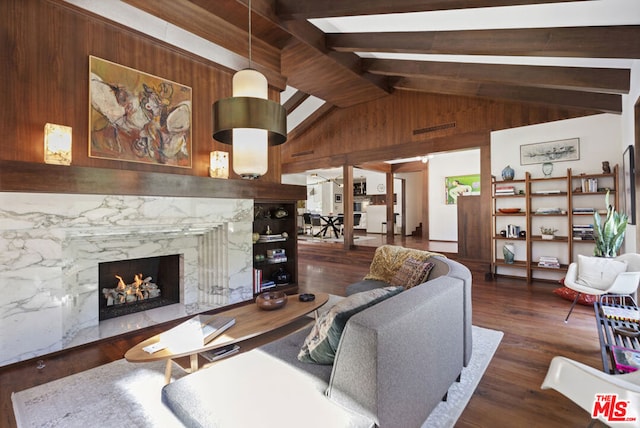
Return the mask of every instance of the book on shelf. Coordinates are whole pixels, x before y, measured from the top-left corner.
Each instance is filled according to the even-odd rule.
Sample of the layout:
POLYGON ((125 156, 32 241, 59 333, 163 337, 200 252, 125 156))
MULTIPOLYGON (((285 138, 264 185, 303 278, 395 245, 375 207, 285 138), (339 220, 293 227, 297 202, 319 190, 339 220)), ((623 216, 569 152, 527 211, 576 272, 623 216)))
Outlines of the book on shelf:
POLYGON ((516 193, 515 188, 512 186, 496 186, 495 189, 495 195, 515 195, 516 193))
POLYGON ((584 225, 572 224, 572 238, 575 240, 594 240, 594 229, 592 224, 584 225))
POLYGON ((231 344, 223 347, 211 350, 205 351, 199 354, 208 361, 213 362, 232 355, 238 353, 240 349, 239 345, 235 344, 231 344))
POLYGON ((539 208, 534 212, 537 214, 562 214, 562 209, 558 208, 539 208))
POLYGON ((195 316, 184 322, 160 334, 160 342, 167 347, 173 352, 176 353, 204 346, 218 336, 235 324, 235 318, 221 315, 207 315, 201 314, 195 316))
POLYGON ((276 248, 274 249, 268 249, 267 252, 267 257, 270 257, 285 256, 286 253, 284 248, 276 248))
POLYGON ((572 210, 573 213, 576 214, 592 214, 596 211, 595 210, 594 208, 575 208, 575 206, 572 210))
POLYGON ((539 259, 538 266, 541 267, 556 268, 560 268, 560 263, 557 257, 547 256, 540 256, 539 259))
POLYGON ((267 242, 271 242, 286 241, 286 238, 283 237, 282 234, 260 234, 259 237, 258 242, 263 242, 261 243, 267 242))
POLYGON ((625 373, 634 372, 640 369, 640 351, 628 348, 612 345, 611 348, 615 365, 618 370, 625 373))
POLYGON ((598 182, 597 178, 582 178, 581 181, 581 189, 583 193, 597 192, 598 190, 598 182))
POLYGON ((602 311, 605 317, 625 321, 640 322, 640 310, 632 308, 614 307, 616 306, 601 305, 602 311))
POLYGON ((547 190, 544 190, 534 191, 533 194, 538 195, 543 195, 560 194, 562 193, 561 190, 555 189, 551 189, 547 190))
POLYGON ((253 290, 254 294, 258 293, 260 290, 260 284, 262 283, 262 279, 263 273, 261 269, 254 269, 253 272, 253 290))
POLYGON ((271 280, 267 281, 265 281, 261 283, 260 283, 258 292, 260 292, 276 287, 277 283, 276 285, 275 282, 271 280))

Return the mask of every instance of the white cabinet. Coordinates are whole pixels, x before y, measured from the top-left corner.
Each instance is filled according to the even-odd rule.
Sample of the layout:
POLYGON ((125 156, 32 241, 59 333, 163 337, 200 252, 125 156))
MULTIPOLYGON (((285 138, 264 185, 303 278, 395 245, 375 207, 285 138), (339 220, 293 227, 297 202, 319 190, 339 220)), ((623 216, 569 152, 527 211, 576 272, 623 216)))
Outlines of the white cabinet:
POLYGON ((381 195, 386 193, 386 175, 383 173, 379 173, 375 174, 367 175, 366 186, 366 195, 381 195))

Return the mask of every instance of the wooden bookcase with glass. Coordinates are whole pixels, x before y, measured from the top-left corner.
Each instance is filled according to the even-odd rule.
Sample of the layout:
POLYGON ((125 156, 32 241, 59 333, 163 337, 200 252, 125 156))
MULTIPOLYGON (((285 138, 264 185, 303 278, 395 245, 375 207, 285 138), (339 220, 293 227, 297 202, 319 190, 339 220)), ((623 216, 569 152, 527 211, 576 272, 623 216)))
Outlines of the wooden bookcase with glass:
POLYGON ((592 255, 594 246, 593 235, 593 212, 606 212, 605 195, 609 190, 611 200, 617 208, 617 189, 618 165, 611 172, 591 174, 582 173, 574 174, 570 168, 565 176, 534 178, 527 172, 524 180, 499 181, 492 178, 492 228, 492 274, 525 279, 529 282, 533 279, 539 280, 556 281, 564 276, 569 264, 576 259, 578 254, 592 255))
POLYGON ((297 294, 297 230, 296 201, 257 201, 254 205, 253 240, 254 273, 253 284, 254 295, 266 291, 282 290, 289 294, 297 294))

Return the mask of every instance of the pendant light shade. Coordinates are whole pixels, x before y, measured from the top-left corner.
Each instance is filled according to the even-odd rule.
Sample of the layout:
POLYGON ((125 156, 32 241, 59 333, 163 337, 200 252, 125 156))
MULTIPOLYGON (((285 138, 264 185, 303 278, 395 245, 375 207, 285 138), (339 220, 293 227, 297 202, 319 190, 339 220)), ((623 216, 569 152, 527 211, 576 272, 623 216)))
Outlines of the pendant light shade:
MULTIPOLYGON (((268 99, 268 83, 266 77, 250 67, 235 73, 232 83, 232 97, 219 100, 213 104, 213 138, 223 143, 233 145, 233 170, 243 178, 254 179, 266 173, 268 168, 268 145, 278 145, 286 142, 286 111, 282 105, 268 99)), ((249 1, 249 65, 251 66, 251 5, 249 1)))

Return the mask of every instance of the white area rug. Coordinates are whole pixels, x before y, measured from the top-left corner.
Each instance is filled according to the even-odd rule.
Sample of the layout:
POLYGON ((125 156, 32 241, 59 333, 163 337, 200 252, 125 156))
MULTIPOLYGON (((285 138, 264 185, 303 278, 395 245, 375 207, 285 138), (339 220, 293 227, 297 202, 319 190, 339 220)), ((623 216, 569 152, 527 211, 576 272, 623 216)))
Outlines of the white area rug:
MULTIPOLYGON (((80 427, 84 428, 93 427, 158 427, 167 428, 183 426, 161 402, 161 389, 164 384, 164 362, 144 363, 130 363, 122 359, 105 365, 16 393, 12 395, 13 406, 19 428, 28 427, 67 428, 80 427)), ((447 402, 440 403, 422 427, 452 427, 463 411, 479 382, 502 338, 504 333, 473 326, 473 352, 469 367, 463 369, 461 383, 456 383, 450 388, 447 402)), ((184 376, 184 372, 177 368, 172 371, 176 378, 184 376)))

